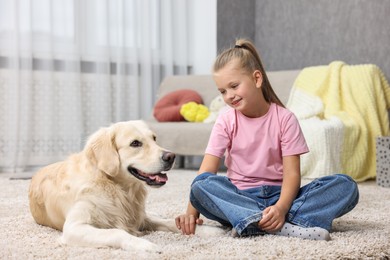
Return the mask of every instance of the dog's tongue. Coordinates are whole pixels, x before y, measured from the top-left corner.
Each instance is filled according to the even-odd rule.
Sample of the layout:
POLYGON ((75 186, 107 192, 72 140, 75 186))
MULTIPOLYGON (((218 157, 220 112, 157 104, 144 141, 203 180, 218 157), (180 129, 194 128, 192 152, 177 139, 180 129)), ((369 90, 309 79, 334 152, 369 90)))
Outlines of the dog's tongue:
POLYGON ((168 178, 166 174, 162 173, 148 174, 139 170, 138 169, 137 173, 145 178, 146 178, 146 182, 150 185, 164 185, 168 180, 168 178))
POLYGON ((159 174, 149 175, 148 174, 149 179, 150 179, 156 182, 160 183, 164 183, 168 181, 168 179, 167 175, 162 173, 157 173, 159 174))

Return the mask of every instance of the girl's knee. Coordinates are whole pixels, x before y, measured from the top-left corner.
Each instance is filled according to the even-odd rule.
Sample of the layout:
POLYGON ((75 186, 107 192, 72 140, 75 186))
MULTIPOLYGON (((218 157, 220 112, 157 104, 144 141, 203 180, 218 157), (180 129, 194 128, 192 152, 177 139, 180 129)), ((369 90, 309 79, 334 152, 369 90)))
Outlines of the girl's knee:
POLYGON ((196 176, 193 181, 192 184, 193 185, 199 181, 202 181, 207 179, 211 176, 215 176, 215 174, 209 172, 205 172, 203 173, 202 173, 196 176))
POLYGON ((199 174, 194 180, 191 185, 191 194, 199 194, 197 195, 208 193, 214 193, 217 191, 225 190, 227 189, 231 189, 232 184, 230 182, 226 177, 217 175, 213 173, 208 172, 204 172, 206 173, 199 174))
POLYGON ((344 210, 346 212, 342 213, 344 214, 350 211, 358 204, 359 198, 359 192, 357 183, 353 180, 353 178, 347 175, 343 174, 337 174, 338 181, 340 184, 340 189, 342 193, 341 196, 344 196, 343 197, 346 202, 346 206, 344 210))
POLYGON ((343 174, 338 174, 334 175, 336 176, 338 182, 342 187, 343 193, 347 195, 348 194, 353 198, 357 200, 359 196, 358 186, 356 182, 353 179, 353 178, 347 175, 343 174))
POLYGON ((199 174, 193 181, 191 185, 191 195, 200 194, 204 193, 205 190, 208 190, 208 186, 209 180, 212 176, 215 176, 215 174, 207 172, 204 173, 200 174, 199 174))
POLYGON ((357 184, 353 179, 353 178, 345 174, 336 174, 333 176, 335 176, 339 183, 340 183, 347 188, 349 187, 351 189, 355 189, 357 188, 357 184))

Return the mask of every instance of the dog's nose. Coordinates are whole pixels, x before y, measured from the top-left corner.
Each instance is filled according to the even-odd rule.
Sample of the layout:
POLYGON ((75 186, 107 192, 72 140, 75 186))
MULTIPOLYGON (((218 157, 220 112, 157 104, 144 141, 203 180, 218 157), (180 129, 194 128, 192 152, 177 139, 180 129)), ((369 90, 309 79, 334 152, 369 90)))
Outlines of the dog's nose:
POLYGON ((164 151, 162 157, 163 161, 169 163, 171 165, 172 165, 175 159, 175 154, 171 152, 168 152, 164 151))

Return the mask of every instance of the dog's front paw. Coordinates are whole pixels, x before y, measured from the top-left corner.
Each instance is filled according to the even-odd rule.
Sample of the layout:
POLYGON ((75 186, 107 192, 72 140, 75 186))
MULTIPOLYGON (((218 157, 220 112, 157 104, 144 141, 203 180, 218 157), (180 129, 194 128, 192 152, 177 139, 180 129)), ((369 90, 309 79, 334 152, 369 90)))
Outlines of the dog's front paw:
POLYGON ((147 240, 140 238, 135 238, 137 239, 132 239, 123 241, 121 247, 123 249, 127 251, 150 252, 148 253, 159 253, 162 251, 160 247, 158 245, 151 242, 147 240))
POLYGON ((223 236, 227 234, 227 232, 224 228, 220 227, 205 225, 197 225, 195 234, 198 235, 202 237, 217 236, 223 236))

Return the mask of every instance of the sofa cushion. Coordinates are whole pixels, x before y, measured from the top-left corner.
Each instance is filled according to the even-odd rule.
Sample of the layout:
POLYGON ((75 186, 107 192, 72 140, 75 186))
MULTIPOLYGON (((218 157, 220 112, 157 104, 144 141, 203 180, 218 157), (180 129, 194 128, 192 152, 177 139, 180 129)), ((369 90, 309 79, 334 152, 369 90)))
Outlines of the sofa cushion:
POLYGON ((183 89, 179 90, 173 91, 164 96, 158 100, 154 108, 153 114, 157 121, 162 122, 166 122, 185 121, 184 117, 180 113, 181 106, 189 102, 195 102, 199 104, 203 104, 202 98, 196 91, 189 89, 183 89))

